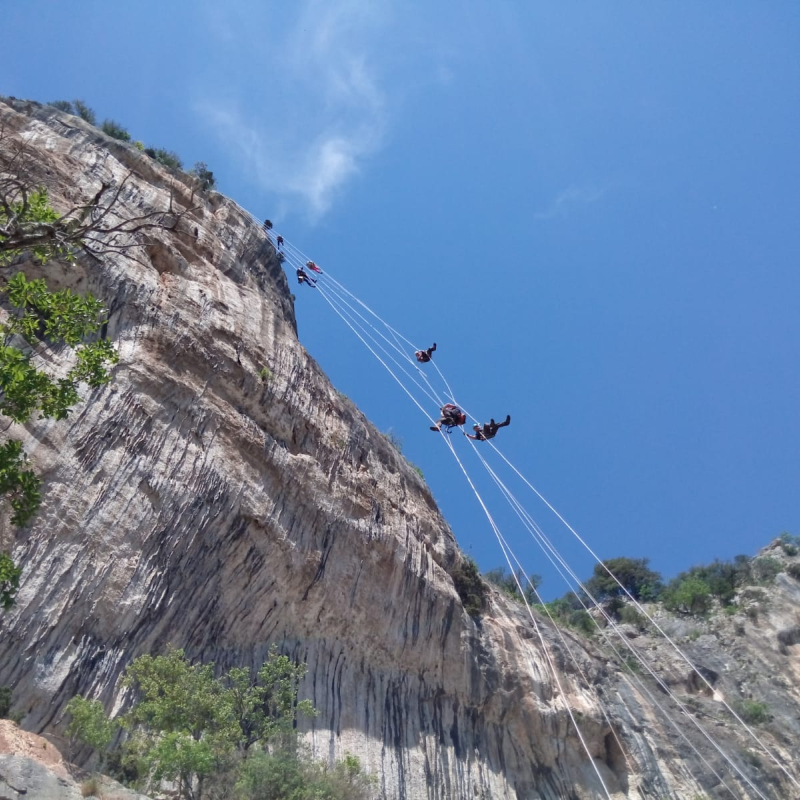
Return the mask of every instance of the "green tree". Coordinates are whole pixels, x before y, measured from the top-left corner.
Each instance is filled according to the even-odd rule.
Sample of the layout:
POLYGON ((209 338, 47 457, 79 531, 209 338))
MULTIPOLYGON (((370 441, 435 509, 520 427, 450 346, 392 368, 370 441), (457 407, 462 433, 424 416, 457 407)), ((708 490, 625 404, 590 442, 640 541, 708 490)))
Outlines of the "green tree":
POLYGON ((197 178, 200 185, 201 191, 208 191, 214 189, 216 185, 216 180, 212 171, 208 169, 207 164, 201 161, 197 161, 191 171, 191 174, 197 178))
POLYGON ((661 599, 666 609, 694 615, 706 614, 710 607, 712 595, 712 590, 708 583, 697 574, 685 573, 669 583, 663 592, 661 599))
POLYGON ((92 125, 96 125, 96 116, 94 111, 85 103, 81 100, 73 100, 73 105, 75 109, 75 113, 85 121, 92 125))
POLYGON ((132 138, 129 132, 122 125, 111 119, 105 119, 101 126, 101 130, 110 137, 126 142, 130 142, 132 138))
POLYGON ((649 558, 634 559, 623 557, 618 557, 595 564, 592 577, 584 584, 588 593, 599 601, 626 596, 626 591, 636 600, 649 601, 657 599, 663 585, 660 574, 648 568, 649 558))
POLYGON ((106 717, 101 703, 97 700, 89 700, 77 695, 70 700, 65 709, 72 717, 67 729, 70 742, 70 753, 77 743, 82 743, 98 751, 102 758, 116 731, 117 725, 106 717))
POLYGON ((52 101, 49 105, 63 112, 75 115, 75 110, 72 103, 68 101, 59 100, 61 101, 52 101))
MULTIPOLYGON (((0 347, 0 413, 20 424, 37 415, 62 421, 79 400, 78 387, 83 382, 96 389, 111 380, 109 368, 118 361, 118 354, 107 340, 78 344, 97 330, 105 320, 105 311, 101 303, 90 295, 80 296, 67 289, 57 292, 49 291, 43 278, 30 281, 20 272, 10 279, 4 291, 13 310, 0 332, 3 338, 0 347), (50 344, 66 344, 75 349, 76 364, 62 378, 55 378, 35 365, 36 348, 44 341, 50 344)), ((27 459, 19 440, 8 440, 0 446, 0 496, 8 501, 12 510, 11 523, 21 526, 29 522, 40 504, 40 479, 27 466, 27 459)))

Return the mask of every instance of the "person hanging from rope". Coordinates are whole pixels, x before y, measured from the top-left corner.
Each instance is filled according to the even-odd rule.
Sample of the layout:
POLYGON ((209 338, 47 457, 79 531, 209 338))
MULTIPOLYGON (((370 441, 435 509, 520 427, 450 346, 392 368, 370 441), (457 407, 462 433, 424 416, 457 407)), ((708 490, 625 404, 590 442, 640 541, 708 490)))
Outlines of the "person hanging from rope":
POLYGON ((426 363, 430 361, 433 352, 436 351, 437 347, 436 343, 434 341, 433 345, 426 350, 421 350, 415 351, 415 356, 417 360, 421 363, 426 363))
POLYGON ((266 230, 271 230, 273 226, 273 225, 271 221, 272 220, 266 219, 263 224, 263 228, 266 230))
POLYGON ((280 250, 284 243, 284 239, 281 235, 277 235, 276 241, 277 249, 280 250))
POLYGON ((305 271, 301 268, 297 268, 296 271, 299 285, 305 283, 311 287, 316 289, 316 281, 310 278, 305 271))
POLYGON ((441 416, 435 425, 430 427, 430 430, 438 433, 443 425, 449 430, 454 427, 462 425, 466 422, 466 415, 459 407, 452 403, 448 403, 441 408, 441 416))
POLYGON ((496 423, 492 417, 489 424, 484 423, 482 427, 477 424, 473 425, 473 429, 476 435, 465 434, 468 438, 479 441, 485 441, 494 438, 499 428, 504 427, 509 425, 511 420, 508 414, 506 420, 501 423, 496 423))
POLYGON ((320 274, 323 274, 322 270, 316 265, 314 261, 310 260, 306 262, 306 267, 320 274))

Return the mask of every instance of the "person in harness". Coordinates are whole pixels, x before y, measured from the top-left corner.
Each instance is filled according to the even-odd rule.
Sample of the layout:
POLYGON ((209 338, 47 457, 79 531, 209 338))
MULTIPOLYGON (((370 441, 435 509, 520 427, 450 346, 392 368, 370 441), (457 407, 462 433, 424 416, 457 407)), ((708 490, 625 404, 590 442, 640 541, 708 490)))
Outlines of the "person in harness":
POLYGON ((415 351, 415 356, 419 363, 426 363, 430 361, 433 352, 436 351, 437 347, 436 343, 434 341, 433 345, 426 350, 421 350, 415 351))
POLYGON ((440 409, 442 415, 435 425, 429 428, 435 432, 440 432, 443 425, 449 430, 454 427, 465 424, 466 420, 466 414, 457 406, 451 403, 448 403, 440 409))
POLYGON ((301 268, 297 268, 296 271, 299 285, 305 283, 314 288, 316 288, 316 281, 310 278, 305 271, 301 268))
POLYGON ((510 424, 510 415, 508 415, 505 421, 501 423, 496 423, 492 418, 488 424, 484 423, 482 427, 477 424, 473 425, 473 430, 475 431, 475 435, 465 434, 468 438, 479 441, 485 441, 494 438, 499 428, 507 426, 510 424))
POLYGON ((306 267, 320 274, 323 274, 322 270, 316 265, 314 261, 310 260, 306 262, 306 267))
POLYGON ((277 249, 280 250, 284 243, 284 238, 280 235, 278 235, 276 239, 277 249))

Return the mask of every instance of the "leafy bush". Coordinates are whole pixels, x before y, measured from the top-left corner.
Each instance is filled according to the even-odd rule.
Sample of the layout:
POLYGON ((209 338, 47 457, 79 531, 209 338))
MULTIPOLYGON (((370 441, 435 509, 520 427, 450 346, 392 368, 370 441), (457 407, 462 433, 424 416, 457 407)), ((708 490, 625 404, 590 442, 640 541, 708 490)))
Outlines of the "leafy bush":
POLYGON ((663 592, 661 598, 665 608, 682 613, 697 615, 706 614, 710 607, 712 594, 709 584, 697 575, 690 572, 680 575, 671 581, 663 592))
POLYGON ((617 557, 595 565, 593 575, 585 584, 586 590, 599 601, 609 598, 626 596, 626 591, 636 600, 656 600, 663 586, 660 574, 648 568, 649 558, 634 559, 623 557, 617 557))
POLYGON ((119 140, 127 142, 131 141, 131 136, 125 128, 115 121, 107 118, 102 124, 101 129, 106 135, 119 140))
POLYGON ((466 557, 455 566, 450 573, 456 590, 467 613, 471 616, 479 615, 485 606, 486 592, 486 587, 482 580, 476 564, 472 558, 466 557))
POLYGON ((647 618, 632 605, 626 604, 619 610, 619 621, 624 624, 630 624, 641 628, 646 626, 647 622, 647 618))
POLYGON ((273 375, 272 371, 265 365, 259 372, 259 378, 262 383, 267 383, 272 379, 273 375))
POLYGON ((216 185, 216 181, 213 172, 209 170, 205 162, 200 161, 196 162, 190 173, 197 178, 202 191, 208 191, 214 189, 216 185))
POLYGON ((52 101, 49 105, 63 112, 75 115, 75 110, 72 103, 68 101, 59 100, 61 101, 52 101))
POLYGON ((539 601, 535 591, 541 585, 542 577, 536 573, 526 577, 521 568, 514 573, 509 572, 503 566, 485 572, 483 578, 514 599, 522 603, 522 596, 519 591, 518 582, 522 587, 525 598, 529 604, 539 601))
POLYGON ((771 584, 779 573, 783 570, 783 566, 779 560, 771 557, 762 557, 754 559, 751 563, 753 577, 759 584, 766 585, 771 584))
POLYGON ((790 576, 796 580, 800 581, 800 564, 795 563, 788 566, 786 571, 790 576))
MULTIPOLYGON (((7 551, 0 553, 0 605, 3 609, 7 610, 14 605, 19 585, 19 581, 21 574, 21 568, 16 566, 7 551)), ((40 501, 40 496, 37 489, 35 495, 29 495, 26 499, 28 503, 35 503, 36 507, 40 501)), ((17 443, 21 448, 21 443, 17 443)), ((12 515, 12 523, 14 518, 12 515)))
POLYGON ((170 168, 183 169, 183 164, 180 158, 175 152, 160 148, 146 147, 144 152, 154 160, 163 165, 170 168))
POLYGON ((96 125, 96 116, 94 111, 86 104, 81 100, 74 100, 73 104, 76 114, 89 124, 96 125))
POLYGON ((0 688, 0 719, 8 719, 9 717, 12 701, 12 691, 10 687, 4 686, 0 688))
POLYGON ((418 476, 424 481, 424 474, 421 468, 416 465, 412 464, 410 464, 411 467, 418 476))
POLYGON ((734 705, 734 709, 739 716, 749 725, 758 725, 768 722, 771 718, 769 707, 766 703, 753 700, 744 700, 734 705))
POLYGON ((785 554, 792 557, 797 555, 800 550, 798 546, 800 543, 800 536, 793 536, 787 532, 782 532, 779 537, 780 542, 785 554))
POLYGON ((373 795, 373 783, 361 770, 359 759, 349 754, 330 769, 325 765, 310 758, 303 747, 279 748, 272 752, 255 753, 244 762, 235 790, 236 800, 318 800, 370 800, 373 795))
POLYGON ((583 633, 589 635, 593 634, 596 630, 597 626, 591 615, 585 609, 581 609, 571 612, 566 621, 570 627, 583 633))

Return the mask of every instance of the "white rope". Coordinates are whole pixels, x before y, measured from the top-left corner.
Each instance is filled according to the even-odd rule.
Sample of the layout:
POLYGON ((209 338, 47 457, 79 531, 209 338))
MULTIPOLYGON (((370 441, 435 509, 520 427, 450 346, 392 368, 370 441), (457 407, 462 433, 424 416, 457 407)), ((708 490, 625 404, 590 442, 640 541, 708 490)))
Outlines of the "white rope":
MULTIPOLYGON (((603 616, 607 624, 639 662, 657 682, 662 689, 678 706, 682 713, 689 717, 695 726, 737 773, 763 798, 763 796, 705 729, 691 714, 670 688, 654 671, 649 664, 625 637, 612 618, 594 596, 586 588, 568 564, 558 552, 538 525, 500 479, 477 450, 475 443, 471 443, 478 457, 541 549, 570 589, 574 592, 575 588, 566 577, 556 561, 563 565, 577 585, 586 595, 603 616)), ((689 739, 667 711, 657 703, 643 682, 631 672, 631 676, 636 680, 668 721, 679 733, 694 752, 728 791, 735 796, 733 791, 689 739)), ((576 597, 605 641, 611 648, 620 661, 624 663, 622 655, 608 636, 607 629, 602 628, 597 621, 589 613, 589 609, 579 594, 575 592, 576 597)), ((545 603, 544 608, 555 625, 545 603)), ((522 566, 515 556, 516 562, 521 570, 522 566)), ((701 785, 697 778, 692 776, 699 786, 701 785)))
MULTIPOLYGON (((548 646, 537 621, 523 593, 521 592, 530 618, 541 645, 544 654, 565 707, 585 752, 591 763, 594 771, 608 799, 612 800, 609 792, 568 703, 548 646)), ((505 541, 498 527, 457 454, 449 437, 442 433, 451 452, 475 495, 491 526, 500 545, 510 570, 514 571, 507 552, 505 541)))
MULTIPOLYGON (((490 440, 489 445, 536 495, 558 518, 602 567, 631 601, 640 613, 642 613, 681 658, 714 694, 714 687, 681 649, 613 573, 600 559, 594 551, 566 520, 502 453, 490 440)), ((755 732, 722 697, 719 701, 748 733, 761 749, 788 778, 794 785, 800 788, 800 784, 779 761, 755 732)))
MULTIPOLYGON (((692 663, 686 655, 636 600, 626 588, 606 566, 592 549, 565 519, 517 469, 496 447, 491 441, 489 444, 539 498, 556 516, 578 540, 583 546, 593 557, 598 564, 599 562, 612 578, 629 598, 640 612, 650 621, 658 632, 669 642, 672 647, 709 688, 713 691, 713 686, 692 663)), ((393 336, 398 337, 410 345, 409 346, 416 349, 415 346, 381 318, 381 317, 335 279, 327 269, 322 274, 344 293, 350 297, 366 311, 382 324, 391 332, 393 336)), ((321 292, 327 301, 331 306, 356 334, 387 370, 425 415, 428 416, 424 409, 408 390, 402 382, 394 373, 385 362, 366 341, 339 310, 325 293, 321 292)), ((794 785, 800 787, 800 783, 798 783, 788 771, 769 750, 759 737, 723 699, 722 702, 726 708, 743 727, 747 730, 749 734, 759 745, 763 751, 784 773, 794 785)), ((293 261, 305 257, 299 249, 288 243, 284 239, 283 244, 284 249, 293 251, 288 255, 293 261)), ((448 390, 449 395, 453 398, 453 402, 457 402, 450 386, 437 364, 434 361, 434 366, 448 390)), ((448 439, 448 444, 454 456, 458 459, 452 446, 448 439)), ((341 302, 345 302, 341 296, 337 294, 337 299, 341 302)), ((762 797, 758 790, 750 784, 753 789, 762 797)), ((470 481, 471 486, 477 495, 477 491, 470 481)), ((507 555, 506 554, 506 560, 509 561, 509 569, 511 565, 507 555)), ((747 782, 750 783, 746 776, 742 775, 747 782)), ((459 461, 462 471, 466 472, 459 461)), ((266 231, 268 236, 270 236, 271 231, 266 231)), ((415 381, 414 381, 419 388, 423 388, 415 381)), ((734 768, 738 770, 732 762, 730 762, 734 768)), ((484 508, 488 516, 488 510, 484 508)), ((254 220, 256 218, 249 215, 254 220)), ((634 654, 638 656, 634 649, 634 654)), ((316 288, 320 289, 319 284, 316 288)))

